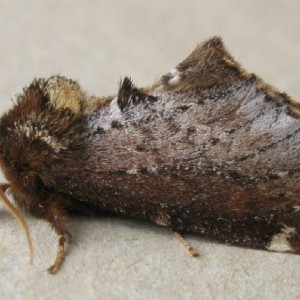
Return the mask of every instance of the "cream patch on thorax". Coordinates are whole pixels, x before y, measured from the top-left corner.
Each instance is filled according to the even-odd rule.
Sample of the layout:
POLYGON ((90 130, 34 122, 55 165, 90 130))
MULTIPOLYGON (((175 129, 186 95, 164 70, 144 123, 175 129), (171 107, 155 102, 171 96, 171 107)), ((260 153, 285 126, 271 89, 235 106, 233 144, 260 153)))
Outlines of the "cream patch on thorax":
POLYGON ((67 78, 57 76, 49 79, 46 86, 46 90, 49 95, 50 101, 53 106, 57 109, 69 109, 75 114, 81 113, 83 105, 84 98, 84 94, 81 89, 78 83, 65 79, 67 78))
POLYGON ((51 135, 49 131, 43 127, 46 127, 42 125, 41 124, 41 128, 38 128, 35 126, 29 121, 26 122, 22 124, 15 124, 16 129, 27 137, 34 140, 35 139, 41 140, 47 144, 57 152, 61 151, 59 150, 67 149, 68 145, 65 143, 61 141, 59 141, 57 137, 51 135))

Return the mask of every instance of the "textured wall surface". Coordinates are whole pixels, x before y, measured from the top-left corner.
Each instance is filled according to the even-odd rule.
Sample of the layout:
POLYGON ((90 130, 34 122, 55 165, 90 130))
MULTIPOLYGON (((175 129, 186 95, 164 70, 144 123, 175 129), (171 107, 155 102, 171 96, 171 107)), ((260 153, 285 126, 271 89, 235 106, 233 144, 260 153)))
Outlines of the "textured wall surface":
MULTIPOLYGON (((12 1, 0 0, 0 114, 12 106, 12 100, 16 94, 35 77, 43 77, 59 74, 78 80, 89 93, 103 95, 116 93, 119 80, 126 75, 131 76, 137 86, 147 85, 173 67, 188 55, 198 43, 213 35, 221 35, 230 51, 243 66, 294 97, 300 99, 299 77, 300 71, 298 55, 300 51, 300 1, 258 1, 216 1, 180 0, 148 1, 78 1, 53 0, 41 1, 12 1)), ((57 275, 51 276, 45 271, 54 258, 56 249, 56 237, 48 225, 27 215, 35 247, 35 261, 33 266, 28 265, 28 252, 23 233, 19 225, 0 202, 0 268, 1 280, 0 291, 1 299, 201 299, 296 299, 300 298, 300 256, 250 250, 220 244, 193 236, 186 237, 201 254, 199 258, 190 258, 171 233, 164 229, 140 222, 115 218, 73 218, 70 222, 70 229, 74 236, 65 264, 57 275)))

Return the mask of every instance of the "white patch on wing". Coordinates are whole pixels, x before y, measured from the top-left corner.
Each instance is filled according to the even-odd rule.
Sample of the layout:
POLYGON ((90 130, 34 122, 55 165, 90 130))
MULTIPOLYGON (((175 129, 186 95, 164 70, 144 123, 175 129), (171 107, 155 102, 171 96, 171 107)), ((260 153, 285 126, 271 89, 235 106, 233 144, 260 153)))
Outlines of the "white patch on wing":
POLYGON ((147 169, 149 173, 156 173, 158 168, 157 166, 153 165, 151 167, 150 165, 147 169))
POLYGON ((131 169, 130 169, 125 173, 130 174, 136 175, 137 173, 138 175, 138 169, 137 168, 133 168, 131 169))
POLYGON ((293 206, 295 212, 300 212, 300 205, 295 205, 297 206, 293 206))
POLYGON ((108 114, 106 114, 110 116, 112 120, 111 121, 118 119, 121 117, 121 110, 117 102, 118 100, 118 99, 116 96, 111 102, 109 107, 108 114))
POLYGON ((290 244, 288 240, 286 240, 296 233, 296 229, 295 228, 284 225, 281 231, 281 232, 273 236, 270 245, 266 248, 269 250, 279 252, 284 252, 291 251, 292 249, 290 244))
POLYGON ((116 97, 115 97, 108 106, 102 110, 100 115, 90 121, 90 128, 94 128, 95 129, 99 127, 104 128, 102 129, 106 131, 110 129, 111 129, 111 123, 114 121, 119 121, 122 117, 122 113, 117 102, 118 98, 116 97))
POLYGON ((170 70, 169 74, 173 75, 172 76, 169 80, 168 83, 171 85, 178 83, 180 79, 180 74, 178 70, 177 69, 177 68, 170 70))

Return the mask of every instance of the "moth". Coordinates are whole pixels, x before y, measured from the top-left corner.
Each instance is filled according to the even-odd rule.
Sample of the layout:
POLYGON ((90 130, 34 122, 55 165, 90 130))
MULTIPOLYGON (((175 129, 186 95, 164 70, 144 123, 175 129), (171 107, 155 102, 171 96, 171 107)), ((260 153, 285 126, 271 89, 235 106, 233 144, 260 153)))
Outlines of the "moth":
POLYGON ((150 221, 158 225, 171 228, 193 253, 193 248, 182 238, 181 233, 191 233, 239 246, 300 254, 300 187, 299 182, 300 168, 300 105, 284 93, 279 92, 254 74, 247 73, 225 48, 220 37, 214 37, 201 44, 182 62, 152 85, 145 88, 137 88, 128 77, 122 80, 116 96, 102 97, 90 96, 82 90, 78 82, 59 76, 35 80, 17 96, 16 103, 0 120, 0 165, 8 183, 1 186, 1 196, 5 198, 4 191, 10 192, 17 206, 33 215, 48 221, 58 235, 58 249, 56 258, 49 270, 52 274, 57 272, 63 261, 66 243, 70 236, 66 221, 71 212, 107 212, 150 221))

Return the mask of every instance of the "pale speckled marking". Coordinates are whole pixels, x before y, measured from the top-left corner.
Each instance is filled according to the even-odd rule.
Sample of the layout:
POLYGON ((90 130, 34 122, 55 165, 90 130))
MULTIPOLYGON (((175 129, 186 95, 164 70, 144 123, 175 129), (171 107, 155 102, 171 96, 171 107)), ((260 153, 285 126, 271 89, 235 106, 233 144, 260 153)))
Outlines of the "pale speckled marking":
POLYGON ((180 80, 180 75, 179 71, 175 68, 171 70, 170 70, 169 74, 173 75, 172 76, 169 80, 168 83, 171 85, 173 85, 179 82, 180 80))
POLYGON ((151 166, 147 167, 147 171, 150 173, 157 173, 158 169, 158 167, 153 165, 154 166, 151 166))
POLYGON ((289 172, 287 171, 279 171, 275 172, 276 175, 282 178, 286 176, 288 176, 289 172))
POLYGON ((282 232, 273 236, 270 245, 266 248, 269 250, 279 252, 285 252, 293 250, 290 244, 287 239, 289 238, 296 233, 296 229, 295 228, 284 225, 281 231, 282 232))
POLYGON ((137 168, 134 168, 130 169, 125 173, 134 175, 138 174, 138 169, 137 168))
POLYGON ((16 129, 21 132, 27 137, 31 139, 38 139, 46 143, 51 147, 57 152, 61 151, 59 150, 67 149, 67 145, 63 144, 64 143, 59 142, 57 138, 53 136, 51 136, 48 130, 43 128, 39 129, 32 124, 31 122, 27 121, 26 123, 20 124, 15 124, 16 129))
POLYGON ((294 206, 293 207, 295 212, 300 212, 300 205, 296 205, 294 206))

